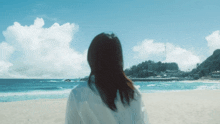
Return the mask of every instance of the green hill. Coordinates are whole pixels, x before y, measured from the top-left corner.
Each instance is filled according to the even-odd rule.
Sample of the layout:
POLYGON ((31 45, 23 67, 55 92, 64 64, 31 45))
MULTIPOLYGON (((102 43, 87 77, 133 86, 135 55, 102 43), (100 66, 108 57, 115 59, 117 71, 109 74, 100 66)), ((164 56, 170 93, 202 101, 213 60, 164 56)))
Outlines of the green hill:
POLYGON ((137 65, 135 65, 130 68, 125 70, 125 74, 130 77, 141 78, 143 78, 151 76, 155 76, 160 73, 163 72, 165 72, 167 70, 178 71, 179 69, 178 65, 175 63, 166 63, 158 62, 156 63, 150 60, 148 61, 146 61, 141 63, 137 65))
POLYGON ((215 50, 211 56, 209 57, 203 62, 195 69, 193 69, 191 73, 194 74, 200 75, 199 76, 199 77, 211 75, 210 74, 215 71, 219 71, 220 69, 220 49, 216 49, 218 50, 215 50))

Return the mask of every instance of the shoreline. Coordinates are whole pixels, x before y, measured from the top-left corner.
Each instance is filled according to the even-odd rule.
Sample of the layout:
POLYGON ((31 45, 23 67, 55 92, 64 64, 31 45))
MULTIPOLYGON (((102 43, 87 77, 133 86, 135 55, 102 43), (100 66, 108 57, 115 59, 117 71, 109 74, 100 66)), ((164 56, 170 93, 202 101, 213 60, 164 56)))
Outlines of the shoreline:
POLYGON ((174 77, 170 77, 172 78, 128 78, 134 82, 138 81, 142 81, 147 82, 148 81, 152 82, 157 81, 161 81, 159 82, 163 81, 167 82, 172 81, 187 82, 191 83, 192 82, 198 82, 213 83, 220 83, 220 79, 219 78, 217 79, 214 78, 210 79, 204 79, 190 80, 185 79, 187 80, 185 80, 180 78, 174 77))
MULTIPOLYGON (((193 90, 191 91, 172 92, 152 93, 142 93, 142 98, 144 102, 148 115, 149 122, 152 124, 157 124, 161 123, 168 124, 187 124, 185 123, 194 124, 200 123, 203 124, 216 124, 220 122, 220 117, 219 119, 220 111, 220 90, 193 90)), ((61 99, 49 99, 29 100, 25 101, 5 102, 0 102, 0 117, 1 123, 8 124, 14 123, 19 124, 40 124, 38 123, 45 124, 64 124, 66 108, 67 98, 61 99)))
POLYGON ((200 79, 196 80, 183 80, 179 82, 184 82, 191 83, 196 82, 209 83, 220 83, 220 80, 216 80, 206 79, 200 79))
POLYGON ((171 77, 169 78, 130 78, 131 80, 135 82, 136 81, 177 81, 180 79, 176 77, 171 77))
MULTIPOLYGON (((150 86, 149 87, 157 85, 157 83, 163 84, 164 83, 168 82, 170 86, 171 85, 178 85, 178 83, 182 83, 185 86, 184 82, 185 83, 190 83, 188 84, 191 85, 190 82, 191 83, 199 83, 197 87, 197 88, 188 89, 182 90, 177 88, 177 89, 174 88, 173 90, 169 89, 171 90, 161 89, 157 91, 156 89, 155 91, 153 90, 151 91, 148 87, 148 91, 150 92, 144 91, 141 93, 157 93, 174 92, 188 91, 199 90, 215 90, 220 88, 218 84, 220 83, 220 80, 213 80, 205 78, 200 78, 202 79, 195 80, 191 80, 173 81, 161 81, 157 82, 151 81, 142 81, 143 85, 148 82, 153 82, 154 84, 150 86), (203 84, 203 83, 207 83, 207 84, 203 84), (208 84, 209 82, 211 84, 208 84), (201 86, 204 85, 206 86, 201 86)), ((50 98, 50 95, 46 97, 38 96, 35 97, 34 94, 32 97, 33 92, 17 92, 13 93, 13 92, 8 94, 6 93, 0 94, 0 103, 3 102, 9 102, 26 101, 31 100, 44 99, 63 99, 68 98, 69 93, 70 91, 67 92, 65 91, 66 94, 64 98, 62 94, 57 94, 61 96, 62 97, 52 97, 50 98), (19 98, 20 95, 18 94, 29 95, 31 96, 27 99, 26 99, 23 97, 19 98), (2 95, 5 94, 6 94, 6 96, 2 95), (16 98, 14 99, 13 98, 14 96, 16 98), (9 97, 10 97, 12 98, 8 98, 9 97), (14 100, 10 100, 11 99, 12 99, 14 100)), ((58 90, 58 91, 55 92, 63 92, 58 90)), ((48 93, 52 95, 54 93, 48 93)), ((137 83, 137 87, 139 87, 138 85, 137 83)), ((135 86, 135 81, 134 84, 135 86)), ((193 85, 191 86, 194 86, 194 84, 193 85)), ((43 92, 45 92, 44 90, 43 92)), ((40 92, 39 94, 41 94, 40 92)))
POLYGON ((220 83, 220 79, 213 79, 215 78, 211 79, 205 79, 191 80, 186 80, 176 77, 172 77, 170 78, 130 78, 133 82, 140 81, 144 81, 145 82, 150 81, 151 82, 158 81, 162 82, 160 81, 170 82, 168 81, 173 81, 186 82, 191 83, 195 82, 208 83, 220 83))

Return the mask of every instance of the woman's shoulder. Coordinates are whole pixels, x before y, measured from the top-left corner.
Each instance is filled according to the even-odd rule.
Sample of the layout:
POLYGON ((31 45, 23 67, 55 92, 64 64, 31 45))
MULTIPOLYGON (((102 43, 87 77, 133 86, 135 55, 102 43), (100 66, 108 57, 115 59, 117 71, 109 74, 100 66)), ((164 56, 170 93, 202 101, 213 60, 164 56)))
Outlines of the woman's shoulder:
POLYGON ((82 92, 86 90, 87 88, 88 90, 88 86, 87 82, 81 82, 71 90, 71 93, 76 94, 77 92, 77 94, 82 92))
POLYGON ((71 91, 72 96, 74 96, 76 100, 83 101, 90 99, 88 98, 94 95, 92 92, 92 91, 88 85, 88 83, 87 82, 83 82, 78 85, 73 89, 71 91))
POLYGON ((134 86, 134 94, 136 98, 138 98, 142 96, 138 86, 134 86))

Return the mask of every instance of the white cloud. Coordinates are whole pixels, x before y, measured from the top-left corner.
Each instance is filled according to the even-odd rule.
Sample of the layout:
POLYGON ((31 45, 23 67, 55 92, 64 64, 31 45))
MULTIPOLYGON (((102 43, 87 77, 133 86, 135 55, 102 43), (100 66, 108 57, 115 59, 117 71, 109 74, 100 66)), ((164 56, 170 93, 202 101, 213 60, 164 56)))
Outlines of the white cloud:
POLYGON ((204 38, 207 40, 209 49, 210 49, 210 52, 211 54, 215 51, 213 50, 220 49, 220 31, 218 30, 216 31, 215 31, 210 35, 204 38))
MULTIPOLYGON (((72 48, 70 48, 70 43, 73 39, 74 34, 78 31, 78 25, 68 23, 61 25, 54 23, 50 28, 44 28, 44 20, 41 18, 37 18, 34 22, 34 24, 29 26, 23 26, 16 22, 11 26, 8 27, 6 31, 2 32, 8 45, 9 43, 11 48, 14 52, 12 55, 14 59, 10 60, 11 65, 8 65, 9 69, 11 75, 15 75, 20 77, 37 78, 74 78, 87 75, 89 70, 88 66, 86 62, 86 58, 87 52, 81 53, 77 52, 72 48)), ((4 51, 0 46, 0 50, 4 51)))
POLYGON ((10 66, 11 68, 12 64, 10 62, 0 61, 0 75, 5 77, 2 78, 9 78, 10 76, 9 72, 8 71, 10 66))
POLYGON ((7 42, 4 42, 0 43, 0 60, 4 61, 8 61, 9 58, 14 51, 14 48, 6 43, 7 42))
POLYGON ((188 50, 181 48, 170 43, 168 43, 165 45, 164 43, 157 43, 152 40, 144 40, 142 43, 133 47, 133 51, 138 53, 138 57, 141 61, 150 60, 156 61, 171 62, 176 62, 181 70, 186 71, 193 69, 196 65, 196 64, 201 62, 200 57, 199 57, 192 52, 188 50), (166 45, 166 50, 165 51, 165 47, 166 45))
POLYGON ((7 42, 4 42, 0 43, 0 75, 2 75, 6 78, 7 78, 11 77, 8 75, 10 75, 8 71, 9 70, 9 66, 10 68, 13 64, 8 61, 11 55, 14 51, 14 48, 6 43, 7 42))
POLYGON ((196 64, 201 62, 201 61, 200 57, 196 55, 192 52, 188 50, 181 48, 177 46, 175 46, 169 43, 166 44, 167 48, 166 60, 163 62, 176 62, 178 65, 180 69, 180 70, 187 71, 192 69, 196 67, 196 64))
POLYGON ((159 61, 163 55, 162 54, 166 55, 165 54, 164 52, 165 50, 164 43, 156 43, 151 39, 147 39, 143 41, 142 42, 142 43, 138 45, 133 47, 133 51, 136 52, 138 52, 138 56, 136 56, 140 59, 146 60, 146 58, 151 58, 157 61, 159 61))

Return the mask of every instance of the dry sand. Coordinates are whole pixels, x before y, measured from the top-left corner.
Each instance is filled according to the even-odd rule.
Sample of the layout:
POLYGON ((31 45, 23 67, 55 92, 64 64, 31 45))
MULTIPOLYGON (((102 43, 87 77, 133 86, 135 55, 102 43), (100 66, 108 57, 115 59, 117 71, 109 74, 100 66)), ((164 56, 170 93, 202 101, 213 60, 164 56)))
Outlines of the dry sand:
POLYGON ((220 124, 220 90, 197 90, 195 91, 191 91, 173 92, 161 93, 143 94, 143 98, 145 102, 147 111, 148 113, 149 121, 153 124, 220 124))
POLYGON ((67 99, 47 99, 43 100, 31 100, 27 101, 11 102, 0 103, 0 124, 64 124, 65 112, 66 105, 67 99))
MULTIPOLYGON (((157 93, 143 94, 143 99, 145 103, 150 123, 153 124, 220 124, 220 90, 198 90, 196 91, 169 92, 165 93, 157 93)), ((34 100, 14 102, 10 102, 0 103, 0 124, 64 124, 66 103, 67 99, 54 99, 50 100, 34 100)))

